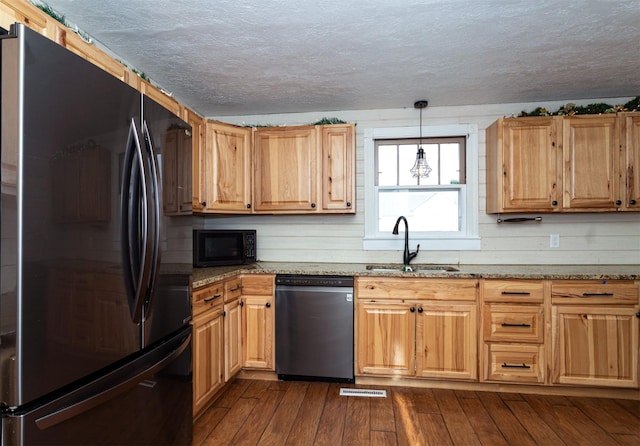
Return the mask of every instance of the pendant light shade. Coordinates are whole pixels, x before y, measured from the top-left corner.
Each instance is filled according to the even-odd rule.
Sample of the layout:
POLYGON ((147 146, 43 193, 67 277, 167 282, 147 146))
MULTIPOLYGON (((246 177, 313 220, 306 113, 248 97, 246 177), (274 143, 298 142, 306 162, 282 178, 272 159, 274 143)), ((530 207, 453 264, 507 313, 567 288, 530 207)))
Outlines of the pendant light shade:
POLYGON ((422 110, 427 107, 429 101, 423 100, 419 100, 414 103, 414 108, 420 109, 420 136, 418 149, 415 162, 413 166, 410 170, 414 178, 427 178, 433 169, 427 164, 422 146, 422 110))

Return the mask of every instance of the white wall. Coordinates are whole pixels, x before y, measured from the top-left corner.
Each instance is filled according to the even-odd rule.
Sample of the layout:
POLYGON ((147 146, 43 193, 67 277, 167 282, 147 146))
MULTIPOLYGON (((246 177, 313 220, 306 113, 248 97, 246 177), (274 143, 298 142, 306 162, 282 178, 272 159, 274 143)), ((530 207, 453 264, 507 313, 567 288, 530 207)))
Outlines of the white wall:
MULTIPOLYGON (((574 102, 579 105, 597 102, 623 104, 632 98, 619 98, 522 104, 507 104, 453 107, 429 107, 423 111, 423 125, 476 124, 479 130, 479 217, 482 249, 478 251, 429 251, 427 246, 422 246, 415 263, 506 264, 640 264, 640 213, 568 214, 542 215, 544 221, 533 224, 496 224, 496 215, 485 214, 485 129, 499 117, 517 115, 523 110, 530 111, 541 105, 554 111, 567 102, 574 102), (549 248, 549 234, 560 234, 560 248, 549 248)), ((194 225, 210 228, 256 228, 258 233, 258 259, 264 261, 345 262, 381 263, 401 262, 401 251, 364 251, 362 240, 364 232, 364 190, 363 133, 366 128, 417 126, 420 114, 411 105, 404 109, 349 111, 227 117, 210 117, 225 122, 243 125, 300 125, 313 123, 324 117, 334 117, 356 124, 357 215, 291 216, 220 216, 192 217, 194 225)))

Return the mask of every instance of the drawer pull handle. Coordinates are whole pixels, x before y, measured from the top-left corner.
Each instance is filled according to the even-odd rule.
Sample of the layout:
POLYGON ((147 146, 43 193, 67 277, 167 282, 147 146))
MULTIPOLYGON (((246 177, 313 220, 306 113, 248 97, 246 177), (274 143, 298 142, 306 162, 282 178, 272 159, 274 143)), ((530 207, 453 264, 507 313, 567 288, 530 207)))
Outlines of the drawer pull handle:
POLYGON ((210 297, 205 298, 203 301, 206 303, 211 301, 222 296, 221 294, 217 294, 210 297))
POLYGON ((501 326, 504 327, 531 327, 531 324, 523 323, 502 323, 501 326))
POLYGON ((532 367, 525 364, 524 363, 520 365, 518 364, 508 364, 505 362, 504 361, 501 367, 504 368, 514 368, 529 369, 532 367))
POLYGON ((612 293, 583 293, 582 296, 585 297, 610 297, 615 295, 612 293))
POLYGON ((229 290, 231 292, 237 291, 241 289, 242 289, 242 285, 238 285, 238 286, 229 290))
POLYGON ((528 292, 512 291, 502 291, 501 294, 504 295, 529 295, 532 293, 528 292))

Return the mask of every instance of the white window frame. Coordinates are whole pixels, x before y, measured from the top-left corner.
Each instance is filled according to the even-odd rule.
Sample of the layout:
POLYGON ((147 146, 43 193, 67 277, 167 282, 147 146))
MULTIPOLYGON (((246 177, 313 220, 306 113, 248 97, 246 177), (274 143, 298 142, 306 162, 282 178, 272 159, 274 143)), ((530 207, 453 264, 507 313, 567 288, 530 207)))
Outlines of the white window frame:
MULTIPOLYGON (((409 232, 411 245, 420 244, 420 250, 480 250, 478 198, 478 127, 474 124, 456 124, 450 125, 422 126, 422 138, 437 137, 466 136, 466 187, 461 189, 461 199, 464 212, 460 233, 412 233, 409 226, 409 232)), ((378 214, 375 181, 375 140, 382 139, 395 139, 420 138, 420 127, 394 127, 392 128, 364 128, 364 164, 365 234, 363 240, 363 250, 402 250, 404 246, 404 237, 389 234, 377 233, 377 218, 378 214)))

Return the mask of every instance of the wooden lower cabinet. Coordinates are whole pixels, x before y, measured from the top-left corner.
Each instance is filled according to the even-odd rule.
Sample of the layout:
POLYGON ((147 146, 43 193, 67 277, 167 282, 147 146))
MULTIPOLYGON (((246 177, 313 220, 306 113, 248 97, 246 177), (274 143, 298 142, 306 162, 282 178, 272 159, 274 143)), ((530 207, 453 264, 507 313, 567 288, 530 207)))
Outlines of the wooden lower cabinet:
POLYGON ((275 370, 275 349, 274 345, 275 321, 273 303, 273 297, 269 296, 243 296, 242 318, 243 336, 243 367, 255 369, 275 370))
POLYGON ((639 388, 638 373, 640 322, 640 282, 617 280, 587 280, 579 281, 553 281, 551 285, 552 319, 552 383, 557 384, 639 388))
POLYGON ((455 303, 430 302, 418 304, 416 311, 416 376, 426 378, 458 379, 471 380, 477 380, 477 310, 476 303, 455 303))
POLYGON ((492 382, 522 384, 545 384, 547 380, 546 366, 545 331, 545 283, 540 280, 487 279, 481 281, 482 315, 481 371, 480 380, 484 382, 492 382))
POLYGON ((229 381, 233 376, 239 372, 242 367, 242 319, 241 308, 239 299, 234 300, 224 304, 224 360, 224 378, 225 382, 229 381))
POLYGON ((242 366, 242 353, 241 347, 242 323, 240 302, 241 282, 239 277, 213 283, 193 291, 192 295, 193 331, 193 412, 195 417, 205 409, 225 383, 234 377, 240 370, 242 366))
POLYGON ((414 304, 398 302, 384 302, 380 303, 357 303, 358 330, 356 335, 357 349, 357 374, 394 375, 412 376, 414 372, 415 358, 415 330, 416 322, 414 304))
POLYGON ((638 372, 639 320, 636 315, 637 309, 625 307, 608 307, 581 305, 571 306, 559 305, 553 307, 553 382, 559 384, 609 386, 638 388, 638 372))
POLYGON ((275 275, 249 275, 242 276, 242 295, 241 299, 242 329, 242 363, 244 368, 275 371, 275 319, 274 296, 274 285, 275 275))
POLYGON ((485 381, 495 381, 534 384, 540 384, 544 383, 545 377, 545 350, 542 345, 486 343, 484 346, 484 351, 485 373, 483 377, 485 381))
POLYGON ((222 304, 205 312, 193 320, 193 335, 192 339, 193 357, 193 415, 197 416, 208 404, 219 389, 224 385, 223 362, 223 329, 222 304))
POLYGON ((409 302, 391 302, 358 302, 357 313, 358 320, 357 343, 357 374, 413 376, 414 377, 475 380, 477 376, 477 316, 476 303, 409 302))

